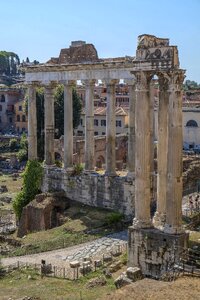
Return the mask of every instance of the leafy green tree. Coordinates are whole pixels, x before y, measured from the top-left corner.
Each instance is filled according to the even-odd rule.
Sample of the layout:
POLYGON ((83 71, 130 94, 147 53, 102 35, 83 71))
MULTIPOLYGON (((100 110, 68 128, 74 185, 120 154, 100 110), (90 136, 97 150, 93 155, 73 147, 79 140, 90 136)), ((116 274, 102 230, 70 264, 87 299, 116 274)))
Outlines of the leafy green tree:
POLYGON ((41 165, 38 161, 34 160, 32 160, 27 162, 25 170, 22 176, 23 178, 22 190, 18 193, 13 202, 13 208, 16 215, 18 219, 19 220, 21 216, 23 208, 24 207, 31 201, 35 198, 35 197, 40 191, 43 173, 43 169, 41 165))
POLYGON ((19 145, 18 146, 18 142, 17 139, 13 138, 14 139, 10 139, 9 143, 9 147, 11 151, 13 151, 17 150, 19 145))
MULTIPOLYGON (((59 85, 56 90, 55 95, 55 128, 58 130, 57 135, 58 138, 62 135, 64 134, 64 89, 63 85, 59 85)), ((82 106, 81 100, 76 91, 75 88, 74 88, 72 92, 73 100, 73 127, 74 129, 77 128, 80 123, 81 114, 82 106)))
POLYGON ((20 140, 20 149, 18 153, 17 152, 17 157, 20 162, 28 160, 28 143, 27 138, 25 133, 23 133, 20 140))

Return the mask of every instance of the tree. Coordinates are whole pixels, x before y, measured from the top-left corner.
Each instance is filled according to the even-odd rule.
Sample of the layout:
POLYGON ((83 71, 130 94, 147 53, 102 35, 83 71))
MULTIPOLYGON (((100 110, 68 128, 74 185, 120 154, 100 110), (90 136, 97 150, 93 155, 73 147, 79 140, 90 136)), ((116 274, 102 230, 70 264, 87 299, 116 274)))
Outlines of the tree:
POLYGON ((40 191, 43 173, 43 169, 41 165, 38 161, 34 160, 30 161, 28 161, 24 172, 22 176, 23 176, 23 180, 22 189, 16 196, 13 202, 13 205, 14 211, 19 221, 23 208, 24 207, 31 201, 35 198, 35 197, 40 191))
MULTIPOLYGON (((55 127, 57 130, 57 136, 58 138, 62 135, 64 134, 64 87, 63 85, 59 85, 56 90, 55 95, 55 127)), ((76 91, 74 87, 72 92, 73 100, 73 127, 74 129, 77 128, 80 123, 81 114, 82 106, 81 100, 76 91)))

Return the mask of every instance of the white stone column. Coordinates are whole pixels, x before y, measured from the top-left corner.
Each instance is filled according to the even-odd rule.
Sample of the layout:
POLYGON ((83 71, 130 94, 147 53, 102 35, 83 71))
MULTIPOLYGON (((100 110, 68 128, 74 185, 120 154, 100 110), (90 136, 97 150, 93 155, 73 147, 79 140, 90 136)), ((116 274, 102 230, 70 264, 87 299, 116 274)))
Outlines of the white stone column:
POLYGON ((73 166, 73 86, 75 85, 75 81, 69 81, 64 83, 64 167, 65 169, 69 168, 73 166))
POLYGON ((85 170, 90 171, 94 170, 95 165, 94 150, 95 145, 94 144, 94 88, 95 80, 86 80, 84 81, 85 85, 85 99, 86 103, 85 108, 85 170))
POLYGON ((106 121, 106 174, 109 175, 116 175, 116 117, 115 110, 116 112, 115 101, 116 101, 115 96, 115 84, 118 82, 115 80, 108 80, 106 81, 107 91, 107 100, 106 121))
POLYGON ((150 113, 150 78, 148 72, 141 72, 136 72, 136 94, 135 117, 135 131, 136 135, 135 158, 135 217, 133 221, 133 228, 146 228, 151 227, 150 212, 150 202, 151 198, 150 185, 150 180, 151 172, 150 174, 151 162, 151 143, 150 120, 151 120, 150 113))
POLYGON ((54 87, 55 87, 54 83, 50 83, 50 84, 45 86, 44 100, 45 116, 45 164, 48 165, 52 165, 55 163, 54 144, 54 134, 55 130, 54 126, 55 122, 54 117, 54 87))
POLYGON ((169 97, 168 120, 168 142, 167 165, 167 188, 166 211, 166 222, 164 230, 166 233, 177 234, 181 233, 183 231, 182 226, 182 188, 183 190, 182 181, 182 149, 183 145, 182 132, 182 85, 184 78, 184 70, 178 70, 169 74, 170 78, 169 91, 169 97))
POLYGON ((150 173, 151 175, 150 180, 151 198, 151 202, 154 201, 154 182, 155 178, 154 165, 154 128, 154 83, 155 82, 151 81, 149 86, 150 92, 149 98, 150 108, 149 106, 150 112, 150 173))
POLYGON ((37 123, 36 104, 36 86, 32 85, 28 87, 28 159, 31 160, 36 160, 37 158, 37 123))
POLYGON ((128 82, 129 90, 129 116, 128 135, 128 176, 129 178, 133 178, 135 173, 135 102, 136 102, 135 81, 130 81, 132 82, 128 82))
POLYGON ((162 229, 165 224, 166 218, 166 204, 167 182, 167 161, 168 139, 168 109, 169 103, 168 80, 161 73, 159 76, 159 96, 158 119, 158 132, 157 155, 157 210, 154 217, 153 222, 156 228, 162 229))

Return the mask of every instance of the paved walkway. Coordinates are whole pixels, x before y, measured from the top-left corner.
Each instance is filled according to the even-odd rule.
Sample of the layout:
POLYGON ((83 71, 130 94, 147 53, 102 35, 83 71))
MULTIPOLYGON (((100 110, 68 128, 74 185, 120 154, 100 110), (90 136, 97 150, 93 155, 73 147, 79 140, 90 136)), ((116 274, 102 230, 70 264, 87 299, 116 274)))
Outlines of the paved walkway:
POLYGON ((118 248, 122 246, 126 247, 128 236, 127 230, 116 233, 107 236, 90 242, 71 247, 40 253, 29 255, 21 256, 6 258, 1 259, 2 265, 6 266, 10 265, 15 264, 19 261, 21 263, 40 264, 42 259, 45 260, 47 264, 50 263, 57 266, 63 267, 67 267, 70 261, 77 260, 81 260, 85 257, 101 257, 105 254, 110 252, 111 250, 114 251, 118 250, 118 248))

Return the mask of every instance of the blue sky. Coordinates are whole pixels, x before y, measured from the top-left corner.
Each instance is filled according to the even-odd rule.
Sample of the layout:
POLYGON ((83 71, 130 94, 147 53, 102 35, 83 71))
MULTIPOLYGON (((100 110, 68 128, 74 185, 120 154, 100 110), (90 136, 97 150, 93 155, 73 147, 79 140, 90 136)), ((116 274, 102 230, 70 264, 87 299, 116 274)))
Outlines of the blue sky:
POLYGON ((18 0, 0 0, 1 7, 0 22, 0 50, 12 51, 18 54, 21 60, 28 56, 32 60, 36 59, 42 62, 46 61, 51 57, 58 57, 61 48, 67 48, 70 44, 72 40, 84 40, 89 43, 93 43, 98 51, 99 57, 111 57, 129 55, 134 56, 137 43, 137 36, 144 33, 156 35, 156 36, 170 38, 171 45, 177 45, 179 50, 180 62, 182 68, 187 69, 187 79, 194 80, 200 83, 200 0, 91 0, 18 0))

